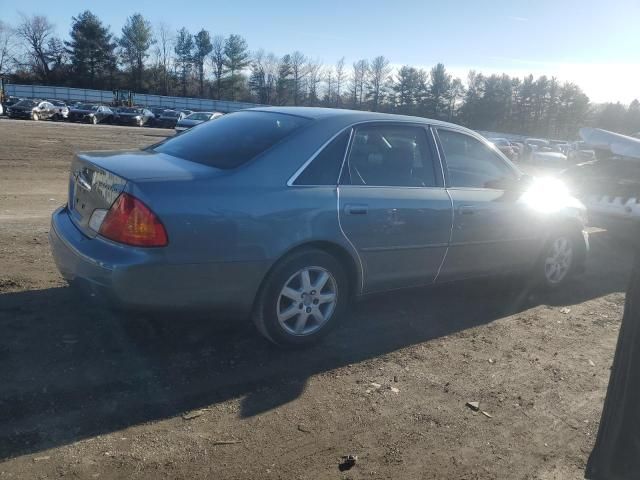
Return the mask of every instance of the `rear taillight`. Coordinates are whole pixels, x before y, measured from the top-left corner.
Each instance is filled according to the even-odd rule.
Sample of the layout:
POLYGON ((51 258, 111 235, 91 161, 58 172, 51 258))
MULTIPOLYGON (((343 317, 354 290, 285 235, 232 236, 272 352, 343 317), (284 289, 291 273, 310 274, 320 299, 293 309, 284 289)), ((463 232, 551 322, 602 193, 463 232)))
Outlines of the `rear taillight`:
POLYGON ((99 229, 99 234, 113 241, 133 246, 148 247, 161 247, 169 244, 165 228, 157 216, 142 202, 128 193, 122 193, 113 204, 106 215, 99 229))

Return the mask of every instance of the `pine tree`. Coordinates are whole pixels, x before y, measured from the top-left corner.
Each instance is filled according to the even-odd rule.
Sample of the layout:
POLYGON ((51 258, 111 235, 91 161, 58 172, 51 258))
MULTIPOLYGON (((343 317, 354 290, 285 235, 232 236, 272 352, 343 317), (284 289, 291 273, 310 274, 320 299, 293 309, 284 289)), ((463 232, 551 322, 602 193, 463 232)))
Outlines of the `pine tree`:
POLYGON ((198 74, 200 93, 202 97, 204 94, 204 66, 205 60, 211 52, 213 48, 209 32, 203 29, 194 36, 194 43, 193 62, 198 74))
POLYGON ((194 45, 193 38, 186 28, 182 27, 177 33, 176 41, 175 43, 176 63, 179 70, 181 85, 182 83, 182 95, 186 97, 187 91, 187 84, 193 61, 193 53, 194 45))
POLYGON ((87 86, 91 88, 99 88, 108 83, 113 83, 113 76, 116 69, 116 58, 114 53, 116 45, 110 32, 94 14, 87 10, 72 19, 72 26, 70 34, 71 40, 65 42, 71 61, 73 70, 80 86, 87 86))
POLYGON ((151 23, 145 19, 140 13, 136 13, 128 18, 122 29, 122 35, 118 40, 122 60, 124 64, 129 66, 132 78, 132 88, 138 90, 142 90, 144 63, 149 54, 149 49, 154 42, 152 31, 151 23))

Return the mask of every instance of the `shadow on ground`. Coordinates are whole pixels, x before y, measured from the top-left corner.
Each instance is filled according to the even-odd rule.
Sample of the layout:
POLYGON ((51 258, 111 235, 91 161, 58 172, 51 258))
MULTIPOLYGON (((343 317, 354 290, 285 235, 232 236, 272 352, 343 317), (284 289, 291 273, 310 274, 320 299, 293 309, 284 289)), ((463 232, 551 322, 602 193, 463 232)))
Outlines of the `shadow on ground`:
POLYGON ((531 294, 522 281, 502 280, 465 283, 384 295, 358 303, 343 328, 334 332, 321 344, 308 350, 287 352, 272 347, 256 334, 250 323, 182 315, 155 320, 127 318, 87 304, 68 287, 0 294, 0 459, 26 454, 145 422, 174 416, 188 410, 242 397, 241 415, 247 417, 278 407, 298 397, 303 391, 310 376, 493 321, 539 304, 558 305, 575 304, 625 288, 628 270, 624 257, 599 239, 595 244, 588 272, 563 291, 531 294))

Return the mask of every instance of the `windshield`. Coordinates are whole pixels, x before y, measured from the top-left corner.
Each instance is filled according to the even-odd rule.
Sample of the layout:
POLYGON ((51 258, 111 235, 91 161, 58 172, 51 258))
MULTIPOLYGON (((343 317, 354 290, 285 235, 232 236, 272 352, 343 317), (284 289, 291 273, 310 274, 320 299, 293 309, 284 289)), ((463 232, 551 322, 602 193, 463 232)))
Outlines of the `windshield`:
POLYGON ((119 113, 134 114, 138 114, 142 112, 142 110, 141 109, 131 108, 126 108, 126 107, 118 110, 119 113))
POLYGON ((174 111, 170 110, 165 110, 162 114, 163 117, 168 117, 173 118, 178 117, 179 113, 179 112, 174 111))
POLYGON ((208 120, 212 114, 211 113, 197 112, 199 113, 194 113, 187 116, 185 119, 192 120, 208 120))
POLYGON ((75 108, 79 110, 96 110, 98 109, 98 105, 86 104, 79 104, 81 105, 77 105, 75 108))
POLYGON ((38 105, 38 102, 31 100, 22 100, 15 104, 15 106, 20 107, 34 107, 38 105))
POLYGON ((155 151, 223 169, 235 168, 258 156, 302 126, 306 124, 311 120, 295 116, 275 113, 254 111, 248 111, 226 115, 213 122, 206 122, 180 135, 169 139, 153 148, 155 151))

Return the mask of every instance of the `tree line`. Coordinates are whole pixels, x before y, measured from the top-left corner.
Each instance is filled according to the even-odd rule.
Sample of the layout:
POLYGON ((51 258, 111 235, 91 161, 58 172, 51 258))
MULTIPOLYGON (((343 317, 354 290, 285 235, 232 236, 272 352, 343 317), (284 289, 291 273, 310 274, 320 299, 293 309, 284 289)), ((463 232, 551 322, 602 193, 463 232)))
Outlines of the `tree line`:
POLYGON ((213 35, 204 28, 195 33, 183 28, 175 30, 164 24, 154 26, 138 12, 128 17, 119 34, 115 34, 91 11, 87 10, 71 18, 71 28, 67 39, 58 38, 54 25, 43 15, 23 16, 15 27, 0 22, 0 73, 18 83, 35 83, 99 89, 128 88, 136 92, 244 101, 273 105, 316 106, 359 109, 422 116, 455 122, 474 129, 557 138, 575 138, 579 127, 589 125, 629 134, 640 132, 640 103, 636 99, 629 106, 618 103, 592 104, 578 85, 546 76, 521 78, 470 71, 464 80, 451 75, 442 62, 427 70, 407 65, 395 69, 384 55, 356 61, 349 65, 343 57, 332 65, 309 57, 299 51, 279 55, 260 49, 252 51, 241 35, 213 35))

